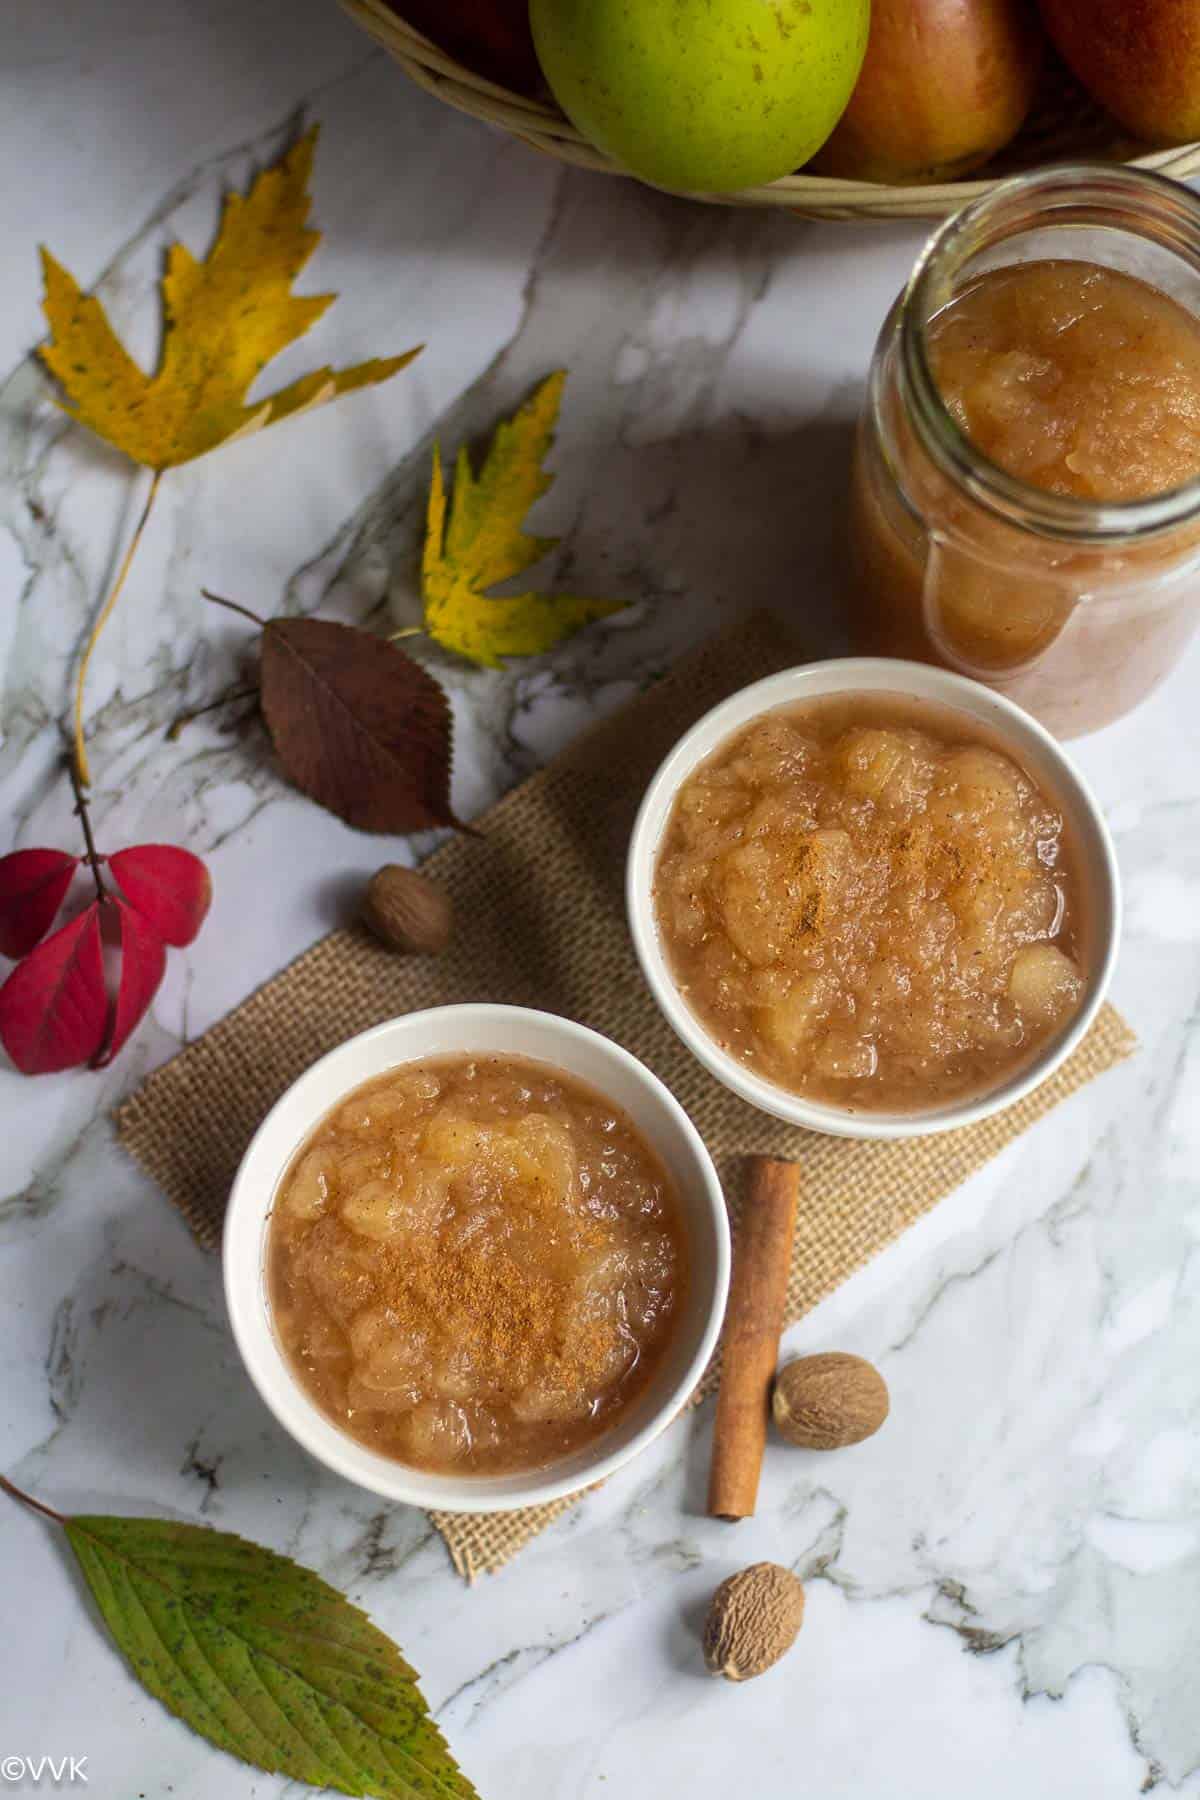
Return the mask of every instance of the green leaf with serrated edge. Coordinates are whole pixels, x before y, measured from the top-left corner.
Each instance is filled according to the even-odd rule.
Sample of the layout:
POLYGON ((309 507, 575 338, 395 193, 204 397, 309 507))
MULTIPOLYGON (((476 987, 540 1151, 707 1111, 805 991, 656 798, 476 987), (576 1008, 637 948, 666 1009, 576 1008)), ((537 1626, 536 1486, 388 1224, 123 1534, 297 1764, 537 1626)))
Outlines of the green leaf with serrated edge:
POLYGON ((453 494, 448 508, 440 451, 435 445, 422 566, 422 589, 427 633, 446 648, 482 666, 499 668, 504 657, 534 655, 548 650, 585 625, 622 609, 623 604, 567 594, 541 595, 529 592, 506 598, 488 597, 487 588, 523 573, 558 544, 558 539, 532 535, 521 529, 526 512, 553 484, 541 464, 552 443, 566 375, 560 370, 547 377, 514 416, 497 427, 478 475, 464 446, 455 462, 453 494))
POLYGON ((477 1792, 457 1768, 416 1684, 415 1674, 392 1642, 356 1607, 309 1569, 235 1535, 168 1520, 80 1515, 64 1521, 66 1533, 107 1626, 141 1682, 162 1704, 216 1746, 261 1769, 348 1794, 393 1800, 478 1800, 477 1792))

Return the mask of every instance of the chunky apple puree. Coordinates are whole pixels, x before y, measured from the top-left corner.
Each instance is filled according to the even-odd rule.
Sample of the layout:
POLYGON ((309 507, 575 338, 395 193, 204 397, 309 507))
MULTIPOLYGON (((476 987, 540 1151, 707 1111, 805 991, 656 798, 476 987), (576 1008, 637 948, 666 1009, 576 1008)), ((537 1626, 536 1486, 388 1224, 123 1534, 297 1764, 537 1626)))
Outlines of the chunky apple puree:
POLYGON ((1036 488, 1102 502, 1129 501, 1168 491, 1200 474, 1200 321, 1169 295, 1122 271, 1085 262, 1045 259, 998 268, 976 279, 932 320, 927 333, 932 371, 943 400, 966 436, 994 462, 1036 488))
POLYGON ((646 1142, 604 1096, 546 1065, 512 1058, 461 1056, 406 1066, 360 1089, 323 1122, 295 1159, 280 1188, 270 1227, 269 1282, 276 1331, 296 1375, 322 1409, 354 1438, 408 1464, 444 1473, 499 1473, 537 1468, 603 1433, 642 1390, 661 1361, 686 1278, 679 1208, 669 1178, 646 1142))
MULTIPOLYGON (((1181 524, 1144 536, 1069 538, 1003 519, 945 473, 923 450, 897 383, 897 350, 891 347, 879 365, 875 405, 860 434, 851 517, 851 602, 858 645, 878 653, 938 661, 998 685, 1063 736, 1096 728, 1128 710, 1161 680, 1181 655, 1200 611, 1200 521, 1186 510, 1181 524)), ((1171 296, 1125 272, 1083 261, 1046 258, 999 267, 970 282, 924 326, 929 366, 942 403, 974 450, 1031 489, 1100 507, 1162 495, 1200 476, 1200 319, 1171 296)))
POLYGON ((656 871, 655 904, 662 942, 680 992, 718 1045, 768 1080, 818 1101, 853 1110, 919 1111, 999 1085, 1077 1010, 1084 993, 1082 924, 1070 850, 1060 812, 1012 760, 980 739, 970 720, 886 695, 862 694, 772 712, 735 735, 685 781, 674 805, 656 871))

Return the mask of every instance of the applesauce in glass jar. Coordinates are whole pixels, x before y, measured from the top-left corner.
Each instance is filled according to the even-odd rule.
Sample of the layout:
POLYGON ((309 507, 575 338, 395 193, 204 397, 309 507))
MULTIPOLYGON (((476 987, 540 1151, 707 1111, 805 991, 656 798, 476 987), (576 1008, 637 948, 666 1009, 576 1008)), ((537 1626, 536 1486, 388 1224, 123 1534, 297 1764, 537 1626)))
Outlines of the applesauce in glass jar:
POLYGON ((1116 720, 1143 699, 1176 664, 1200 615, 1200 199, 1179 184, 1132 169, 1078 166, 1045 170, 1005 182, 955 216, 932 237, 883 328, 873 361, 855 457, 849 551, 851 627, 858 648, 874 653, 939 663, 1003 691, 1063 738, 1116 720))

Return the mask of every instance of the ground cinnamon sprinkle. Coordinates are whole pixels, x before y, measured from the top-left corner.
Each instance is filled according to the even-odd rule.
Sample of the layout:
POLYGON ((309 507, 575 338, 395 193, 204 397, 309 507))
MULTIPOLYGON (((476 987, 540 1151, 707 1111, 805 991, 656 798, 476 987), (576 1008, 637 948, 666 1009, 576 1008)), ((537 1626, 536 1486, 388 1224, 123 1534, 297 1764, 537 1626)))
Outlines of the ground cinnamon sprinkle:
POLYGON ((375 1281, 375 1303, 386 1306, 395 1319, 395 1330, 407 1336, 426 1335, 469 1359, 480 1390, 490 1389, 497 1397, 521 1391, 535 1375, 552 1369, 557 1377, 570 1384, 586 1383, 611 1350, 616 1336, 611 1326, 592 1320, 584 1332, 572 1331, 572 1312, 577 1303, 566 1284, 514 1257, 502 1248, 469 1245, 427 1247, 418 1255, 383 1246, 375 1281))
POLYGON ((925 898, 942 896, 955 886, 974 887, 989 876, 996 852, 988 845, 972 845, 965 851, 960 845, 935 837, 927 821, 920 820, 897 827, 886 821, 863 831, 859 848, 840 860, 810 834, 793 848, 789 870, 790 881, 798 891, 798 900, 788 936, 793 944, 811 950, 829 929, 831 921, 842 922, 845 914, 844 885, 869 867, 894 871, 895 876, 925 898))
POLYGON ((810 833, 794 846, 791 881, 802 889, 794 930, 794 937, 815 937, 823 930, 828 908, 828 886, 836 879, 837 871, 832 858, 814 842, 810 833))

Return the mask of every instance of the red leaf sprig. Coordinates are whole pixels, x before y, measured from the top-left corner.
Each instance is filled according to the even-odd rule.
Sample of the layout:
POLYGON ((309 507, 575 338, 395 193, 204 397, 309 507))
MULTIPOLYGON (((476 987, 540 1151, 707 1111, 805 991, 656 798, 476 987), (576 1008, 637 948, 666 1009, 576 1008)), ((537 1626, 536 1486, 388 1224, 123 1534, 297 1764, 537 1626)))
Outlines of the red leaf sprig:
POLYGON ((137 845, 103 857, 95 846, 85 800, 70 766, 86 847, 83 857, 52 849, 24 849, 0 858, 0 952, 18 963, 0 989, 0 1040, 15 1066, 27 1076, 82 1066, 103 1067, 117 1055, 150 1006, 166 968, 166 945, 185 946, 197 936, 211 902, 211 883, 205 864, 190 852, 168 844, 137 845), (64 902, 74 874, 85 859, 93 875, 97 896, 76 916, 47 936, 64 902), (106 941, 119 950, 119 970, 114 991, 110 993, 103 956, 106 941), (118 891, 105 882, 104 867, 118 891))

